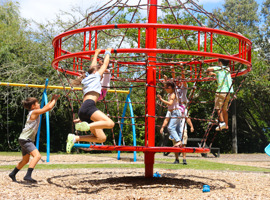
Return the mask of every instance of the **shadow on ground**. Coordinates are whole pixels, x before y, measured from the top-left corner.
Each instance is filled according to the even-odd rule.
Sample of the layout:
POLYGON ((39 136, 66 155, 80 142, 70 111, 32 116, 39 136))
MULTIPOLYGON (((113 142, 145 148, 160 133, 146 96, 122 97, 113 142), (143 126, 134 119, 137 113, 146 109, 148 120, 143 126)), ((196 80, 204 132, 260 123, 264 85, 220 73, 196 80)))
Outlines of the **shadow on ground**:
POLYGON ((146 178, 143 176, 136 176, 128 175, 123 173, 123 176, 119 176, 119 174, 115 174, 112 172, 92 172, 87 174, 74 174, 53 176, 53 177, 47 179, 48 183, 61 188, 71 189, 79 193, 96 194, 100 192, 109 188, 113 190, 125 190, 130 189, 134 190, 138 189, 142 190, 153 189, 193 189, 202 189, 202 186, 210 182, 214 182, 213 186, 211 186, 211 190, 219 190, 229 188, 235 188, 235 185, 226 181, 222 179, 212 179, 205 176, 196 176, 190 175, 182 177, 177 174, 169 173, 163 174, 163 177, 157 178, 146 178))

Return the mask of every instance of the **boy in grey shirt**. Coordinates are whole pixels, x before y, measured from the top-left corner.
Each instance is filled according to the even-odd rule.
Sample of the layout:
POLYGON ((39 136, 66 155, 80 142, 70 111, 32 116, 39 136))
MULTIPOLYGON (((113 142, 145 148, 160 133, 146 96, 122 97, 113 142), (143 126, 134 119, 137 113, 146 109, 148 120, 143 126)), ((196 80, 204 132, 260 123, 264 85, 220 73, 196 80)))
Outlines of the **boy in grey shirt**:
POLYGON ((11 181, 17 182, 16 177, 16 175, 20 169, 22 169, 29 161, 30 155, 34 157, 33 158, 30 163, 29 166, 27 173, 24 178, 27 182, 36 183, 37 183, 37 181, 31 177, 34 168, 38 162, 41 158, 40 152, 37 149, 34 143, 35 141, 35 137, 37 133, 40 121, 40 115, 47 112, 48 111, 52 110, 56 102, 59 97, 59 95, 53 95, 53 96, 50 102, 41 109, 37 99, 33 97, 30 97, 26 99, 23 103, 24 108, 25 108, 30 111, 27 117, 27 121, 26 122, 25 127, 19 137, 19 143, 21 147, 22 151, 22 159, 17 165, 14 169, 9 175, 9 177, 13 180, 11 181))

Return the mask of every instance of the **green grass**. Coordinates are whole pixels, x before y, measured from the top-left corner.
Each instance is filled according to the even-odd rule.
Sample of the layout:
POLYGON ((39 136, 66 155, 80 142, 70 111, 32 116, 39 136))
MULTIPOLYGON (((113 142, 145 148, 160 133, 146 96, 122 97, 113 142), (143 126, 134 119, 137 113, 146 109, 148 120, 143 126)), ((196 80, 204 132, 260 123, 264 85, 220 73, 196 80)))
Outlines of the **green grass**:
MULTIPOLYGON (((154 170, 161 169, 186 169, 207 170, 230 171, 237 171, 260 172, 269 172, 270 174, 270 169, 255 167, 248 166, 238 165, 225 164, 201 159, 188 159, 188 165, 184 165, 180 164, 179 165, 171 164, 174 160, 174 158, 156 158, 156 163, 154 166, 154 170)), ((57 169, 63 169, 86 168, 144 168, 144 164, 133 162, 126 164, 68 164, 52 164, 46 163, 44 164, 40 162, 36 167, 36 169, 46 170, 57 169)), ((85 156, 113 157, 116 158, 117 154, 115 153, 109 153, 107 154, 85 154, 85 156)), ((0 156, 21 156, 21 152, 0 152, 0 156)), ((0 166, 0 170, 9 170, 13 169, 16 163, 13 165, 4 165, 0 166)), ((138 158, 142 161, 143 154, 137 154, 138 158)), ((123 157, 126 155, 134 155, 129 153, 124 153, 120 155, 123 157)), ((68 156, 75 156, 78 154, 71 154, 68 156)), ((58 155, 58 153, 54 153, 50 155, 58 155)), ((43 157, 47 153, 42 153, 43 157)), ((27 169, 26 165, 24 168, 27 169)))

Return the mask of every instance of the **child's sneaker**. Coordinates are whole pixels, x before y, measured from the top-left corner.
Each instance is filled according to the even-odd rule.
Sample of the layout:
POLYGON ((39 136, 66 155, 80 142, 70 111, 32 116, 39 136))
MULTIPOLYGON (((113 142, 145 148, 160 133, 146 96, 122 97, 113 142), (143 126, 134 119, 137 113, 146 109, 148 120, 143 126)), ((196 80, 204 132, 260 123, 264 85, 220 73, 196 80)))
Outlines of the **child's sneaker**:
POLYGON ((187 165, 186 159, 183 159, 183 165, 187 165))
POLYGON ((29 183, 37 183, 37 180, 33 179, 30 177, 24 177, 25 178, 23 179, 29 183))
POLYGON ((68 134, 66 148, 66 152, 69 153, 71 152, 71 150, 74 145, 74 141, 75 135, 73 134, 68 134))
POLYGON ((86 122, 82 122, 75 124, 75 129, 81 131, 89 131, 90 129, 89 124, 86 122))
POLYGON ((217 126, 216 131, 220 131, 224 129, 226 129, 226 123, 225 122, 221 122, 220 124, 219 122, 218 128, 217 126))
POLYGON ((174 159, 176 160, 172 163, 175 164, 179 164, 179 160, 178 159, 174 159))
POLYGON ((15 175, 14 176, 11 172, 9 175, 9 176, 12 180, 13 182, 17 182, 15 175))

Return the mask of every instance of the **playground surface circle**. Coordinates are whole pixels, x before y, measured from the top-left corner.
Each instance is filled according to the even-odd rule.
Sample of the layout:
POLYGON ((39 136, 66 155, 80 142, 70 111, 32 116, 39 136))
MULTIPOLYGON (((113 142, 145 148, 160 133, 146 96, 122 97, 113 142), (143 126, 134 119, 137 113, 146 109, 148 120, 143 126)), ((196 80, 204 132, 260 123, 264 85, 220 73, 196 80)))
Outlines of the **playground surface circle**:
MULTIPOLYGON (((135 169, 115 168, 63 169, 45 170, 35 169, 32 176, 38 180, 38 184, 31 185, 22 181, 27 169, 25 169, 17 174, 18 183, 11 182, 8 176, 9 171, 3 170, 0 171, 0 187, 2 188, 0 192, 0 199, 142 199, 235 199, 270 199, 270 186, 269 188, 270 172, 242 172, 183 169, 182 165, 179 165, 179 169, 156 169, 163 176, 160 178, 144 178, 144 168, 135 169), (202 191, 203 185, 210 185, 210 192, 204 193, 202 191)), ((86 154, 84 155, 52 155, 50 163, 40 161, 39 165, 56 164, 109 164, 133 164, 132 158, 132 154, 124 154, 122 160, 118 160, 114 157, 99 154, 93 155, 86 154)), ((209 158, 202 158, 199 154, 188 155, 187 159, 206 159, 210 161, 230 164, 241 165, 254 166, 266 168, 270 169, 270 158, 265 154, 242 154, 234 155, 222 154, 220 158, 216 158, 209 156, 209 158)), ((20 160, 20 156, 0 156, 1 165, 14 165, 20 160)), ((140 155, 136 164, 142 164, 143 160, 140 155)), ((157 154, 156 158, 164 158, 161 154, 157 154)), ((159 159, 155 163, 168 162, 159 159)), ((168 156, 173 159, 173 154, 168 156)))

